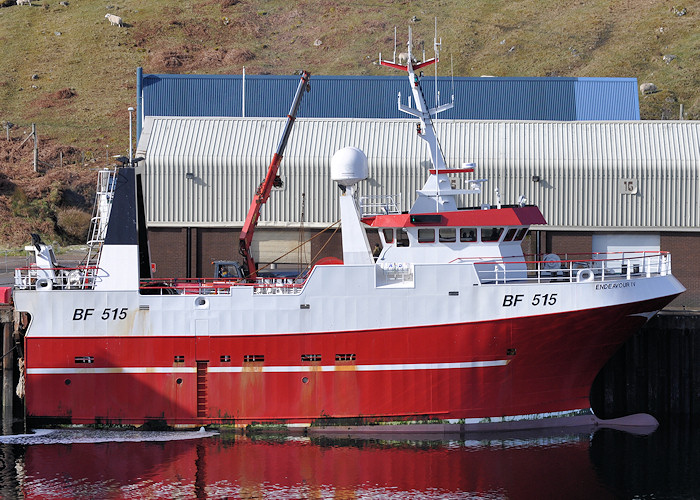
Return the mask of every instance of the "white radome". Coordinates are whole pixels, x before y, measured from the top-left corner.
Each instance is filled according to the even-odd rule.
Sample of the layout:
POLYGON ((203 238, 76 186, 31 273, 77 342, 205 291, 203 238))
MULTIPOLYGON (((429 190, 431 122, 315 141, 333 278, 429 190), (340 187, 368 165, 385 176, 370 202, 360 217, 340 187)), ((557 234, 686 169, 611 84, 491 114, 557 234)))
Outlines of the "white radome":
POLYGON ((366 156, 362 150, 354 147, 346 147, 337 151, 333 156, 331 162, 331 179, 343 186, 351 186, 362 180, 365 180, 368 176, 368 161, 366 156))

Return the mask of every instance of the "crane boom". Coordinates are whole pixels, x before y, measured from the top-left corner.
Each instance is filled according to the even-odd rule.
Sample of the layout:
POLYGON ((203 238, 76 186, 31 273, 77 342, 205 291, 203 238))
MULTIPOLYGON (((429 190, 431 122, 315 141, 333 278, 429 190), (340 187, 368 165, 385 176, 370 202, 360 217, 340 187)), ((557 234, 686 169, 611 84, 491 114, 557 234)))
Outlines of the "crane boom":
POLYGON ((292 105, 288 114, 282 137, 273 156, 264 180, 259 186, 249 208, 245 222, 239 237, 239 251, 244 260, 243 265, 245 275, 253 279, 256 277, 256 265, 251 252, 251 245, 255 228, 258 221, 262 206, 268 199, 273 186, 280 181, 277 174, 281 160, 289 138, 304 91, 310 91, 310 74, 306 71, 301 71, 299 84, 292 105))

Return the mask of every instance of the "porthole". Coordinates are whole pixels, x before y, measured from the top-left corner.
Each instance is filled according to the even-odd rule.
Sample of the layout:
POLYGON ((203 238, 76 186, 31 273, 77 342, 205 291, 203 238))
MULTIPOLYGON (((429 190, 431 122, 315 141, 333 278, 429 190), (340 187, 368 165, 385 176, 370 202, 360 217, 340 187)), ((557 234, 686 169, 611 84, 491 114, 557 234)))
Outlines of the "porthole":
POLYGON ((66 386, 69 386, 71 384, 71 380, 69 379, 65 379, 64 383, 65 383, 66 386))
POLYGON ((302 383, 306 384, 306 382, 307 384, 309 380, 308 377, 303 377, 302 379, 302 383))
POLYGON ((183 381, 182 378, 177 378, 176 383, 179 385, 181 385, 183 381))

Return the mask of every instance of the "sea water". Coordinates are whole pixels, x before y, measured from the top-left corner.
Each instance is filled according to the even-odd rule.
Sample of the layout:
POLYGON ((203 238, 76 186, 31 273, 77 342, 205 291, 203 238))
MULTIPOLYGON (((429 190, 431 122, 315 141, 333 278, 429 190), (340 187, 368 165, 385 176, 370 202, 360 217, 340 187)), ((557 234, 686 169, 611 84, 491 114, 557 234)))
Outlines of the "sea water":
POLYGON ((467 434, 443 437, 425 436, 397 439, 387 436, 340 437, 240 434, 208 431, 172 432, 70 429, 39 430, 31 434, 0 437, 0 493, 3 498, 48 499, 253 499, 344 498, 361 499, 443 499, 462 498, 506 499, 563 498, 569 499, 640 498, 700 498, 700 431, 695 425, 685 423, 660 426, 655 432, 638 434, 609 429, 553 429, 545 431, 490 434, 467 434))

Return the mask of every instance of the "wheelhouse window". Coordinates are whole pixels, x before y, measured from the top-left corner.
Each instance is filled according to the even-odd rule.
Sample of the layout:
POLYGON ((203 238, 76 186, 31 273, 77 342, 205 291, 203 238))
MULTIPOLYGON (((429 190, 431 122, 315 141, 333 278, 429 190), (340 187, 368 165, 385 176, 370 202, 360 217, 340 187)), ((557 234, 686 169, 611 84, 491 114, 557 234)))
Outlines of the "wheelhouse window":
POLYGON ((439 228, 439 242, 447 242, 447 243, 456 241, 456 228, 439 228))
POLYGON ((464 228, 460 228, 460 242, 473 242, 477 240, 477 229, 472 227, 468 227, 464 228))
POLYGON ((499 240, 504 230, 504 228, 493 227, 495 228, 482 228, 481 240, 484 242, 494 242, 499 240))
POLYGON ((512 241, 516 235, 517 231, 517 229, 515 228, 510 228, 506 233, 506 237, 505 235, 504 241, 512 241))
POLYGON ((435 228, 418 228, 418 239, 419 243, 426 243, 435 241, 435 228))
POLYGON ((528 228, 521 228, 516 236, 515 240, 520 241, 525 237, 528 231, 528 228))
POLYGON ((407 232, 406 233, 404 229, 400 229, 397 231, 396 240, 396 246, 399 247, 408 247, 409 245, 409 240, 407 232))
POLYGON ((386 243, 393 243, 394 239, 394 229, 392 228, 385 228, 381 231, 383 231, 384 238, 386 243))

